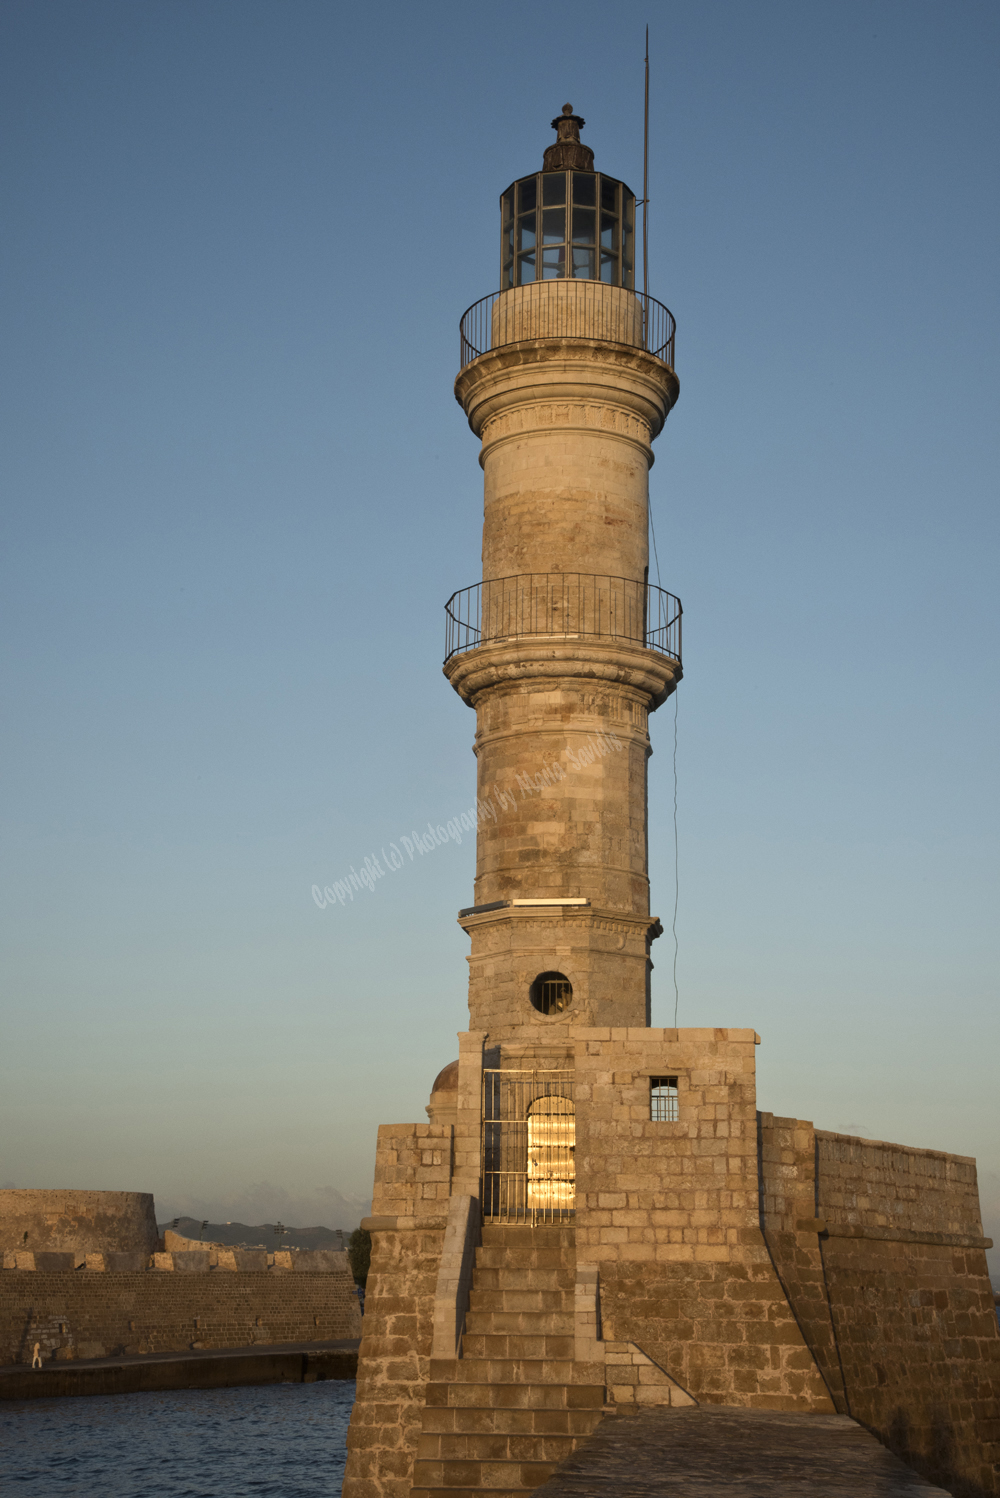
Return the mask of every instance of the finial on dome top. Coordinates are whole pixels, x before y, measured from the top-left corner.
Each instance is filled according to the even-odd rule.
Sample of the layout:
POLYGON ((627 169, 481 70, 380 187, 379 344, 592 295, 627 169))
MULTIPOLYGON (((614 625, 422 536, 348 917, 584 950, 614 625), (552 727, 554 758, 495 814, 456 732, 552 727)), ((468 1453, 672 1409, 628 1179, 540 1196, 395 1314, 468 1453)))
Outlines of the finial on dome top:
POLYGON ((586 121, 580 116, 573 113, 572 104, 563 105, 562 114, 551 121, 552 126, 557 132, 557 141, 545 150, 543 160, 543 171, 581 170, 594 171, 594 154, 591 148, 582 144, 580 140, 580 131, 586 121))

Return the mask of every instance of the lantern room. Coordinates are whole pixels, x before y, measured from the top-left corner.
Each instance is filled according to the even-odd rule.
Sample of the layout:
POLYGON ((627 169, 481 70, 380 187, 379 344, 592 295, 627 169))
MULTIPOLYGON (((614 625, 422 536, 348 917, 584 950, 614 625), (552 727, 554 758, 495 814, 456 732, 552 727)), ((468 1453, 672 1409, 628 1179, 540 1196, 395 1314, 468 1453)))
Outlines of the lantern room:
POLYGON ((543 170, 514 182, 501 196, 502 228, 501 291, 543 280, 562 279, 593 280, 630 289, 634 288, 634 239, 635 195, 623 182, 593 170, 593 152, 580 142, 579 131, 586 122, 567 105, 552 124, 557 131, 557 142, 545 151, 543 170))

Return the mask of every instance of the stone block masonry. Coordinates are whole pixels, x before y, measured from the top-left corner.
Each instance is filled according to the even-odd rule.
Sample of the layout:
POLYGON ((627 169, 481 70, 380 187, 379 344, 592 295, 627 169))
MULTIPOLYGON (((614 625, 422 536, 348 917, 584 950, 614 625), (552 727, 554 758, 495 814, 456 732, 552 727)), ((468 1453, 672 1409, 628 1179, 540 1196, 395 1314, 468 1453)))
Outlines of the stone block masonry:
MULTIPOLYGON (((515 1398, 552 1397, 548 1383, 584 1394, 601 1384, 613 1405, 697 1406, 825 1418, 851 1415, 929 1479, 966 1498, 995 1498, 1000 1457, 1000 1345, 986 1270, 974 1162, 942 1153, 824 1134, 808 1122, 757 1113, 754 1031, 713 1028, 683 1030, 575 1025, 569 1017, 497 1048, 481 1030, 460 1035, 456 1090, 437 1094, 434 1124, 391 1124, 380 1129, 371 1227, 374 1245, 345 1490, 349 1498, 408 1498, 410 1487, 437 1490, 435 1461, 469 1463, 491 1379, 476 1364, 503 1339, 528 1339, 537 1358, 560 1355, 559 1378, 530 1378, 515 1398), (475 1227, 467 1209, 480 1189, 483 1066, 558 1068, 572 1080, 575 1121, 575 1214, 563 1229, 482 1227, 484 1253, 499 1231, 511 1237, 504 1281, 488 1286, 485 1260, 469 1303, 454 1243, 450 1273, 444 1251, 449 1216, 461 1212, 467 1240, 475 1227), (555 1231, 565 1236, 559 1328, 543 1327, 549 1291, 524 1244, 522 1288, 516 1244, 555 1231), (652 1118, 651 1079, 669 1077, 676 1086, 676 1118, 652 1118), (466 1326, 458 1359, 434 1354, 435 1316, 440 1333, 466 1326), (451 1388, 445 1413, 436 1413, 445 1383, 451 1388), (468 1400, 476 1420, 458 1412, 468 1400), (522 1295, 542 1296, 532 1310, 522 1295)), ((534 1406, 506 1424, 490 1415, 490 1440, 542 1452, 553 1435, 534 1406)), ((587 1421, 560 1417, 559 1440, 584 1434, 587 1421)), ((543 1479, 539 1470, 513 1487, 520 1491, 543 1479)))
POLYGON ((361 1336, 361 1320, 357 1297, 346 1264, 336 1273, 266 1269, 262 1271, 169 1273, 150 1270, 133 1272, 80 1270, 47 1273, 12 1269, 0 1273, 0 1363, 31 1363, 33 1344, 39 1341, 45 1362, 195 1349, 219 1349, 278 1343, 327 1341, 361 1336))
POLYGON ((1000 1341, 987 1268, 974 1159, 818 1131, 809 1122, 764 1114, 759 1119, 762 1222, 766 1239, 789 1300, 841 1412, 851 1414, 924 1475, 969 1498, 997 1492, 1000 1478, 1000 1341))
POLYGON ((576 1234, 578 1262, 599 1265, 603 1336, 609 1341, 635 1343, 700 1403, 832 1413, 835 1405, 771 1262, 759 1222, 755 1082, 755 1034, 752 1030, 627 1028, 574 1030, 576 1123, 576 1234), (670 1074, 677 1082, 677 1120, 651 1120, 650 1078, 670 1074))
POLYGON ((436 1296, 446 1225, 443 1210, 439 1223, 423 1225, 415 1219, 372 1218, 373 1247, 358 1368, 357 1396, 347 1440, 352 1494, 359 1498, 409 1498, 412 1471, 421 1431, 421 1420, 430 1373, 436 1296))

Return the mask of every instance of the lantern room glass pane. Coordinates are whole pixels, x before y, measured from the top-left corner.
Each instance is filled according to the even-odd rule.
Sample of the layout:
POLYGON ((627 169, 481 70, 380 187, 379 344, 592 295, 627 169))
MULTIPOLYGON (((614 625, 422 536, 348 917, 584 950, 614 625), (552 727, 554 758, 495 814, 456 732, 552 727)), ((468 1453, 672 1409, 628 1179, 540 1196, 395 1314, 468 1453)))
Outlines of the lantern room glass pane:
POLYGON ((573 177, 573 203, 585 206, 596 206, 596 174, 574 172, 573 177))
POLYGON ((542 244, 560 244, 565 241, 566 211, 564 207, 542 209, 542 244))
POLYGON ((536 240, 536 223, 535 214, 518 219, 518 242, 517 246, 520 251, 534 248, 536 240))
POLYGON ((600 265, 600 280, 606 284, 617 284, 616 270, 617 266, 617 256, 602 253, 600 265))
POLYGON ((601 223, 601 237, 600 241, 602 249, 609 251, 617 250, 617 219, 602 214, 601 223))
POLYGON ((584 249, 574 246, 572 251, 573 261, 573 277, 577 279, 594 279, 594 252, 588 249, 584 249))
POLYGON ((573 214, 573 243, 591 244, 595 243, 596 221, 596 215, 593 209, 579 208, 574 205, 573 214))
POLYGON ((519 213, 534 211, 537 201, 537 180, 535 176, 521 181, 518 185, 518 209, 519 213))
POLYGON ((618 213, 618 188, 619 184, 612 179, 601 178, 601 206, 604 211, 614 214, 618 213))
POLYGON ((534 252, 520 256, 518 263, 518 285, 527 284, 536 281, 534 252))
POLYGON ((545 173, 542 178, 542 207, 563 205, 566 200, 566 173, 545 173))
POLYGON ((503 194, 501 199, 502 207, 502 221, 505 226, 513 216, 514 210, 513 205, 514 193, 512 188, 503 194))
POLYGON ((565 268, 566 254, 564 244, 556 248, 542 250, 542 279, 553 279, 565 277, 565 268))

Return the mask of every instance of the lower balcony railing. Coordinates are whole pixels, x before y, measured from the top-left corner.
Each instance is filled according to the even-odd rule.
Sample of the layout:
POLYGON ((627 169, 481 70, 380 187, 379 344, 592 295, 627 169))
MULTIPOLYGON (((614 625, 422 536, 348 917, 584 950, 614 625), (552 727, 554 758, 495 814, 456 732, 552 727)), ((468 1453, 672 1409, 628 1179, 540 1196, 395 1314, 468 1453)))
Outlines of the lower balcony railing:
POLYGON ((681 606, 677 597, 652 584, 611 576, 570 573, 523 574, 479 583, 454 593, 446 605, 446 662, 455 655, 490 644, 527 636, 592 637, 630 641, 681 663, 681 606))

